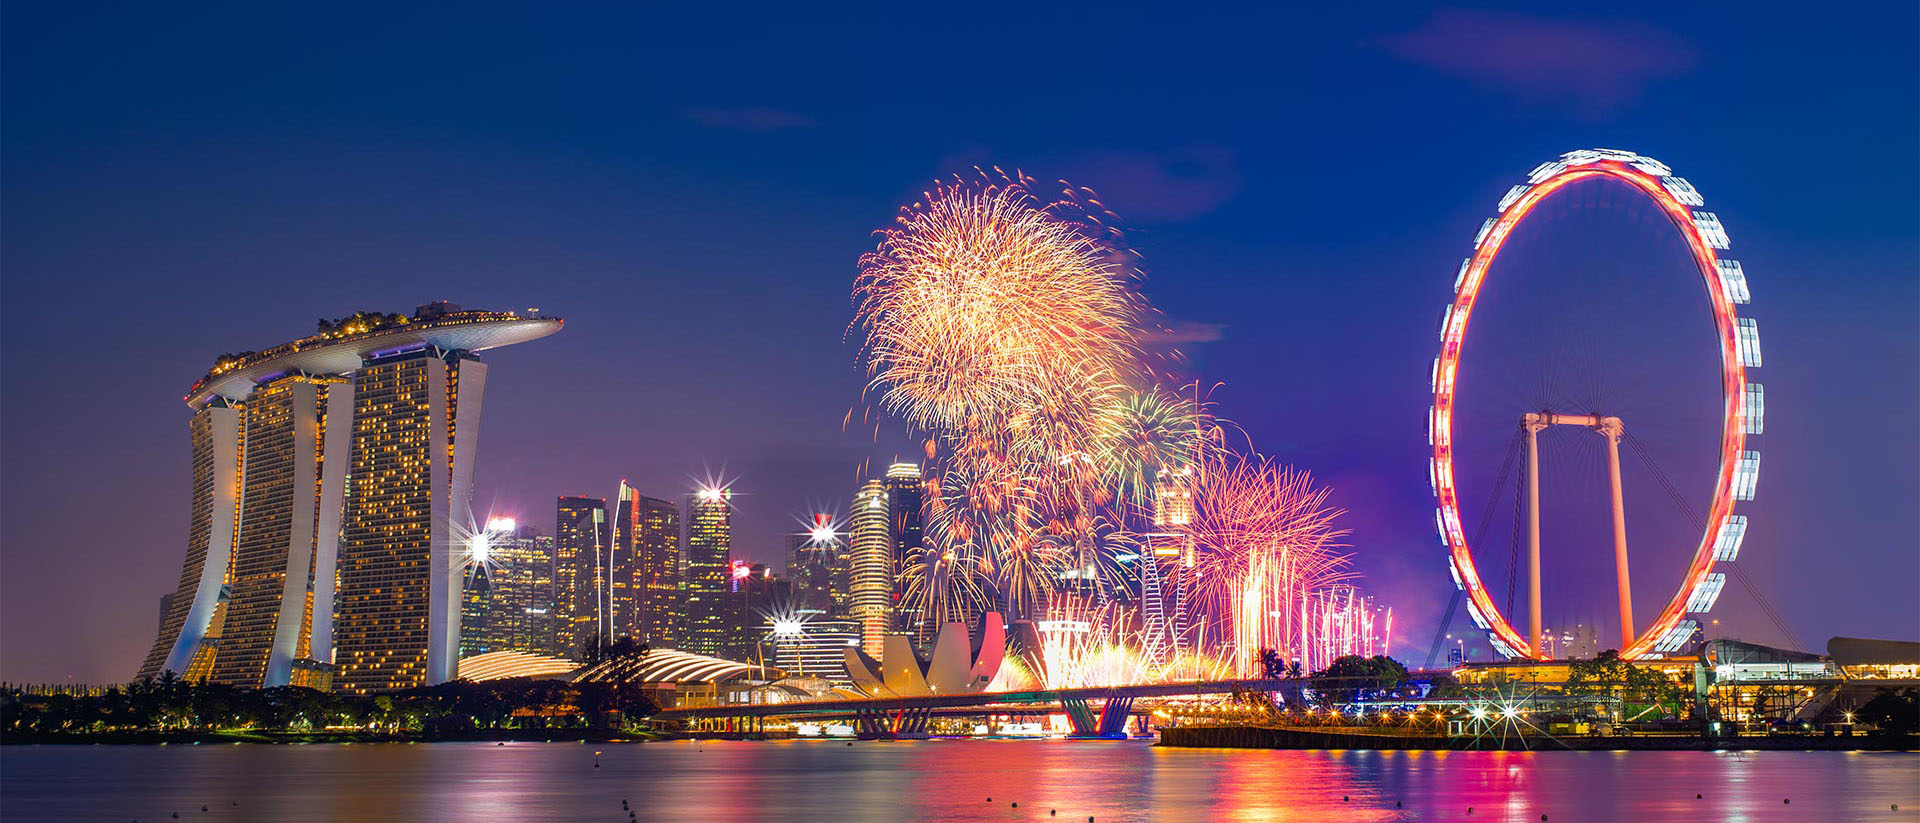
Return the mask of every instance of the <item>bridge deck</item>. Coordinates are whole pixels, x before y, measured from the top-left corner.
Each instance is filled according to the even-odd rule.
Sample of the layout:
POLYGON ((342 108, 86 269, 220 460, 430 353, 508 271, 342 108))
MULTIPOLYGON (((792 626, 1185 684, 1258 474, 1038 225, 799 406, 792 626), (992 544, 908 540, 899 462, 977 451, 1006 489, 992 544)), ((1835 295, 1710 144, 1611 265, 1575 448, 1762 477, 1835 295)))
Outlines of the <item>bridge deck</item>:
POLYGON ((1303 685, 1302 681, 1257 678, 1235 680, 1183 682, 1112 687, 939 695, 912 697, 847 699, 666 709, 651 719, 666 721, 720 717, 765 717, 912 709, 934 709, 989 706, 1003 704, 1057 704, 1067 700, 1102 700, 1114 698, 1142 698, 1230 693, 1237 691, 1276 692, 1291 685, 1303 685))

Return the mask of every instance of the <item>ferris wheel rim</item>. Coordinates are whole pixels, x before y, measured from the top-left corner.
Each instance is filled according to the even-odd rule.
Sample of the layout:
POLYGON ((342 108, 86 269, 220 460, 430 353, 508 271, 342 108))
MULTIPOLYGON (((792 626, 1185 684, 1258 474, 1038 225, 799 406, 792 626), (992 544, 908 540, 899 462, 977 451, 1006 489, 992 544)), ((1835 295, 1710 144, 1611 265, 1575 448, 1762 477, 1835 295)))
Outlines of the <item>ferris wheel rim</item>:
POLYGON ((1474 253, 1462 263, 1441 329, 1441 347, 1433 368, 1433 405, 1429 408, 1430 480, 1437 501, 1436 524, 1456 586, 1466 594, 1469 614, 1499 652, 1508 657, 1545 659, 1505 616, 1481 582, 1462 524, 1458 493, 1453 481, 1452 419, 1468 323, 1481 286, 1512 231, 1539 204, 1575 182, 1606 178, 1626 183, 1657 204, 1685 239, 1709 296, 1721 354, 1722 427, 1714 493, 1692 561, 1667 605, 1620 651, 1623 658, 1642 658, 1679 647, 1699 624, 1684 617, 1709 611, 1725 579, 1713 568, 1734 559, 1745 534, 1745 518, 1734 513, 1736 501, 1751 500, 1758 473, 1758 453, 1747 449, 1747 435, 1760 433, 1761 387, 1747 380, 1746 369, 1760 367, 1757 326, 1734 309, 1750 300, 1741 264, 1724 256, 1731 244, 1716 215, 1704 210, 1704 198, 1665 164, 1631 152, 1607 149, 1571 151, 1534 169, 1525 183, 1512 187, 1476 237, 1474 253))

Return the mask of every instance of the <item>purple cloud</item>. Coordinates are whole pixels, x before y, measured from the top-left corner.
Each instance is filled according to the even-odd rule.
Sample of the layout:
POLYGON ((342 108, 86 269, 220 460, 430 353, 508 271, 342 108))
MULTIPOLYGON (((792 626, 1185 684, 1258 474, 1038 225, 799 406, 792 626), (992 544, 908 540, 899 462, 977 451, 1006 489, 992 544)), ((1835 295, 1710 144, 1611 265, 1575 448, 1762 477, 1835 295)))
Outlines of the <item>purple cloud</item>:
POLYGON ((792 111, 768 107, 697 107, 685 111, 686 117, 693 122, 712 128, 742 131, 754 131, 759 132, 811 127, 817 124, 812 118, 792 111))
POLYGON ((1663 29, 1632 21, 1592 22, 1559 20, 1512 13, 1455 9, 1439 10, 1414 30, 1378 38, 1379 45, 1402 59, 1463 77, 1532 100, 1569 100, 1592 116, 1608 113, 1638 96, 1651 81, 1685 74, 1697 62, 1691 45, 1663 29))
POLYGON ((1100 200, 1127 221, 1172 222, 1189 220, 1212 211, 1232 198, 1240 187, 1236 157, 1229 148, 1207 145, 1195 145, 1168 152, 1098 151, 1085 154, 1061 165, 1066 181, 1095 189, 1100 200))

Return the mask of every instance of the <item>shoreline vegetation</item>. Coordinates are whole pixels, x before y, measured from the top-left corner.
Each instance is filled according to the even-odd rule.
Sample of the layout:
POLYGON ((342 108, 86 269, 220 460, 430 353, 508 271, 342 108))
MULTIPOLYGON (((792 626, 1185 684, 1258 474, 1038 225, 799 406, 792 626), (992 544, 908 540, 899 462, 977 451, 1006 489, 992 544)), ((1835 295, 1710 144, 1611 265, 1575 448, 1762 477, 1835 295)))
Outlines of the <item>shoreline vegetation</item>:
POLYGON ((330 692, 295 686, 252 689, 182 679, 170 676, 77 693, 0 687, 0 745, 43 743, 227 744, 236 743, 317 743, 540 740, 597 742, 638 741, 659 737, 643 719, 661 710, 640 685, 618 681, 572 682, 518 678, 477 683, 464 681, 378 694, 330 692))
POLYGON ((225 731, 169 730, 140 730, 85 732, 0 732, 0 745, 206 745, 261 744, 273 745, 468 742, 537 742, 634 743, 670 739, 675 736, 641 730, 588 728, 501 728, 437 732, 415 731, 385 732, 348 730, 284 731, 231 730, 225 731))

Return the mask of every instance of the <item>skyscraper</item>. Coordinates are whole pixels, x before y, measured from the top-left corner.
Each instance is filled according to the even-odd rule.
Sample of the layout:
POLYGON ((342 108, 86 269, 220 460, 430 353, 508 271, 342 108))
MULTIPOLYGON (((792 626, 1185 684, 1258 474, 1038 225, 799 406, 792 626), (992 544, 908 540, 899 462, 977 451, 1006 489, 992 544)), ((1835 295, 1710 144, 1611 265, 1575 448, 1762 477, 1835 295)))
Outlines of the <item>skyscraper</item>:
POLYGON ((560 329, 560 319, 468 310, 435 302, 409 316, 361 312, 338 321, 322 321, 316 335, 257 351, 222 356, 188 394, 194 473, 187 556, 159 636, 140 671, 147 676, 167 671, 250 685, 284 685, 293 671, 323 674, 337 669, 337 683, 355 691, 396 688, 450 679, 456 662, 463 559, 454 531, 470 522, 468 504, 486 367, 473 352, 543 337, 560 329))
POLYGON ((821 615, 828 615, 834 611, 834 566, 845 552, 841 548, 829 514, 816 514, 807 533, 789 535, 787 577, 791 582, 794 604, 797 609, 810 609, 821 615))
POLYGON ((458 656, 462 659, 505 649, 499 642, 497 627, 491 624, 495 607, 489 564, 477 562, 468 568, 464 579, 461 614, 461 637, 458 656))
POLYGON ((635 544, 637 563, 638 611, 633 635, 636 639, 653 647, 674 648, 686 630, 685 616, 681 606, 682 554, 680 506, 672 501, 642 496, 638 502, 638 537, 635 544))
POLYGON ((924 555, 923 498, 920 467, 916 464, 896 462, 889 467, 883 481, 887 494, 892 571, 889 598, 893 622, 892 631, 912 635, 916 638, 916 646, 931 645, 932 632, 923 631, 926 619, 921 610, 902 602, 906 592, 902 582, 909 578, 909 569, 926 562, 924 555))
POLYGON ((565 648, 560 638, 555 538, 542 534, 533 526, 522 525, 494 551, 499 558, 498 567, 493 575, 495 596, 493 622, 498 629, 497 639, 507 648, 551 656, 564 656, 565 648))
POLYGON ((614 637, 628 636, 654 647, 673 647, 678 625, 682 622, 678 607, 680 588, 680 508, 672 502, 640 495, 622 480, 615 514, 608 595, 612 612, 612 633, 614 637))
POLYGON ((615 639, 634 636, 637 623, 637 609, 639 597, 637 544, 640 532, 637 502, 640 496, 622 479, 616 496, 607 554, 606 598, 608 611, 607 637, 615 639))
POLYGON ((732 601, 727 658, 760 663, 765 657, 763 648, 768 620, 792 616, 795 611, 793 590, 789 580, 773 575, 765 564, 747 564, 742 561, 733 561, 730 575, 732 601))
POLYGON ((558 497, 555 544, 562 630, 566 651, 577 659, 596 642, 606 638, 606 571, 604 557, 608 534, 606 501, 602 498, 558 497))
POLYGON ((850 597, 851 617, 861 625, 861 645, 865 652, 878 658, 882 653, 883 637, 892 630, 893 564, 893 540, 891 532, 887 487, 881 479, 867 481, 853 499, 851 518, 850 559, 850 597))
POLYGON ((506 650, 558 656, 565 653, 557 634, 554 538, 541 535, 536 527, 520 525, 508 518, 490 519, 484 532, 475 535, 473 552, 479 561, 469 569, 462 619, 461 657, 506 650))
POLYGON ((727 651, 731 621, 731 493, 729 489, 708 487, 698 490, 692 495, 687 524, 685 593, 684 605, 688 623, 686 637, 678 639, 681 650, 718 657, 727 651))

